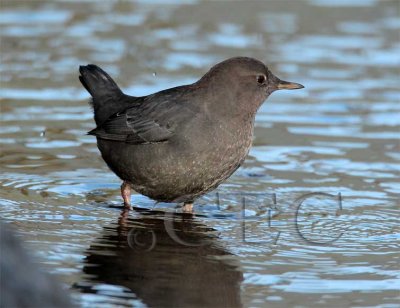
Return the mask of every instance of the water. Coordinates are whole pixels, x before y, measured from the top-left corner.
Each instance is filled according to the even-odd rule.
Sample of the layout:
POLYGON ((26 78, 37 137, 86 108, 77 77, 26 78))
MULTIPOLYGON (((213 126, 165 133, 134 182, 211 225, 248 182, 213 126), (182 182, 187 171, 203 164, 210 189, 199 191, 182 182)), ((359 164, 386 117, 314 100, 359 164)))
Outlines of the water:
POLYGON ((14 225, 47 270, 60 278, 79 306, 231 306, 259 307, 272 306, 397 306, 400 301, 400 211, 399 207, 400 47, 400 10, 398 1, 314 1, 220 2, 172 1, 167 4, 141 2, 65 2, 41 1, 27 2, 3 1, 0 15, 1 37, 1 135, 0 213, 2 219, 14 225), (109 72, 127 93, 139 95, 194 81, 216 62, 237 55, 253 56, 266 62, 280 78, 305 84, 304 90, 274 93, 262 107, 257 117, 254 145, 244 165, 221 188, 197 201, 194 217, 173 214, 177 205, 157 204, 140 195, 134 195, 135 211, 126 212, 120 208, 119 181, 102 162, 93 138, 84 134, 94 127, 91 110, 86 102, 88 95, 79 83, 77 67, 82 64, 96 63, 109 72))

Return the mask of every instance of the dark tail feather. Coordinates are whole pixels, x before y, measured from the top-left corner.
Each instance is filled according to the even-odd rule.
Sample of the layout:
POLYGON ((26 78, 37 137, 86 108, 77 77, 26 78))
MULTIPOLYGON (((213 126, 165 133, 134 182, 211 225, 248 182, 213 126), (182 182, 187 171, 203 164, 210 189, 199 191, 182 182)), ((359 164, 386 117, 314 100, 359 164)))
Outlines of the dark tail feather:
POLYGON ((90 94, 92 95, 91 91, 87 84, 86 83, 84 78, 83 78, 80 74, 79 79, 81 83, 90 94))
POLYGON ((118 111, 118 103, 120 100, 123 93, 111 77, 107 73, 97 66, 92 64, 85 66, 80 66, 79 70, 80 74, 79 79, 84 87, 89 92, 93 99, 92 103, 94 110, 96 123, 99 125, 113 113, 118 111), (117 111, 113 110, 117 108, 117 111))
POLYGON ((109 96, 111 94, 122 94, 122 92, 115 82, 107 73, 97 66, 92 64, 90 64, 86 66, 80 66, 79 70, 81 75, 80 74, 79 78, 82 84, 92 96, 95 99, 101 98, 105 96, 109 96))

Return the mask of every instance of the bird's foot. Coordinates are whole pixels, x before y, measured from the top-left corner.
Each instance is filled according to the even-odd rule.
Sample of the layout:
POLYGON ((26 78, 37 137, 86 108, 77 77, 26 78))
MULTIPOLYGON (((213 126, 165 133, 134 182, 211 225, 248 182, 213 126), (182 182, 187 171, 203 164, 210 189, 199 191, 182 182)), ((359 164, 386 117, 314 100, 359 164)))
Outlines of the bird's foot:
POLYGON ((184 203, 184 205, 182 207, 182 211, 185 213, 193 213, 193 203, 184 203))
POLYGON ((121 195, 123 199, 124 203, 124 208, 131 209, 131 187, 129 183, 125 181, 124 181, 121 186, 121 195))
POLYGON ((128 220, 130 209, 124 207, 124 209, 122 211, 118 220, 118 225, 121 226, 127 226, 128 222, 128 220))
POLYGON ((133 209, 131 204, 128 204, 124 202, 124 209, 127 210, 132 210, 133 209))

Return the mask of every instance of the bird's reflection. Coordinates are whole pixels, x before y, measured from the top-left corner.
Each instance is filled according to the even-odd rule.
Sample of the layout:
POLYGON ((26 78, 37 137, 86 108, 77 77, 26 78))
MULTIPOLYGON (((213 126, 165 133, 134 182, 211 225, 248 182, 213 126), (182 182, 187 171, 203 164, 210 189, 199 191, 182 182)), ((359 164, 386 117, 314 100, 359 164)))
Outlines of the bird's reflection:
MULTIPOLYGON (((214 229, 209 228, 201 224, 190 214, 167 213, 158 211, 135 211, 124 210, 121 214, 117 225, 104 228, 104 235, 92 245, 88 251, 83 270, 88 276, 91 283, 103 283, 120 286, 128 289, 138 298, 150 307, 200 307, 238 307, 242 306, 240 298, 240 284, 243 278, 242 274, 235 265, 229 263, 224 256, 230 256, 228 252, 218 246, 218 238, 214 229)), ((86 286, 80 291, 95 293, 91 287, 86 286)))

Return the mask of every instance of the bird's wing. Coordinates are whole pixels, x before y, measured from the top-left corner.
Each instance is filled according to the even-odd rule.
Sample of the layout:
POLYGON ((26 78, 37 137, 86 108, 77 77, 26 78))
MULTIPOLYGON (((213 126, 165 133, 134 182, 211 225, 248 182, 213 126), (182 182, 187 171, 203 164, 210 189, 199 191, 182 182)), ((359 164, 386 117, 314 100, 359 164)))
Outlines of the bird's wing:
POLYGON ((140 100, 136 99, 129 108, 115 114, 108 119, 99 127, 88 133, 102 139, 118 141, 134 144, 140 144, 164 142, 169 140, 175 133, 177 127, 183 122, 189 119, 196 112, 188 108, 187 104, 185 104, 185 100, 184 89, 179 90, 176 88, 167 90, 145 97, 140 100), (182 113, 182 109, 187 109, 182 113))

